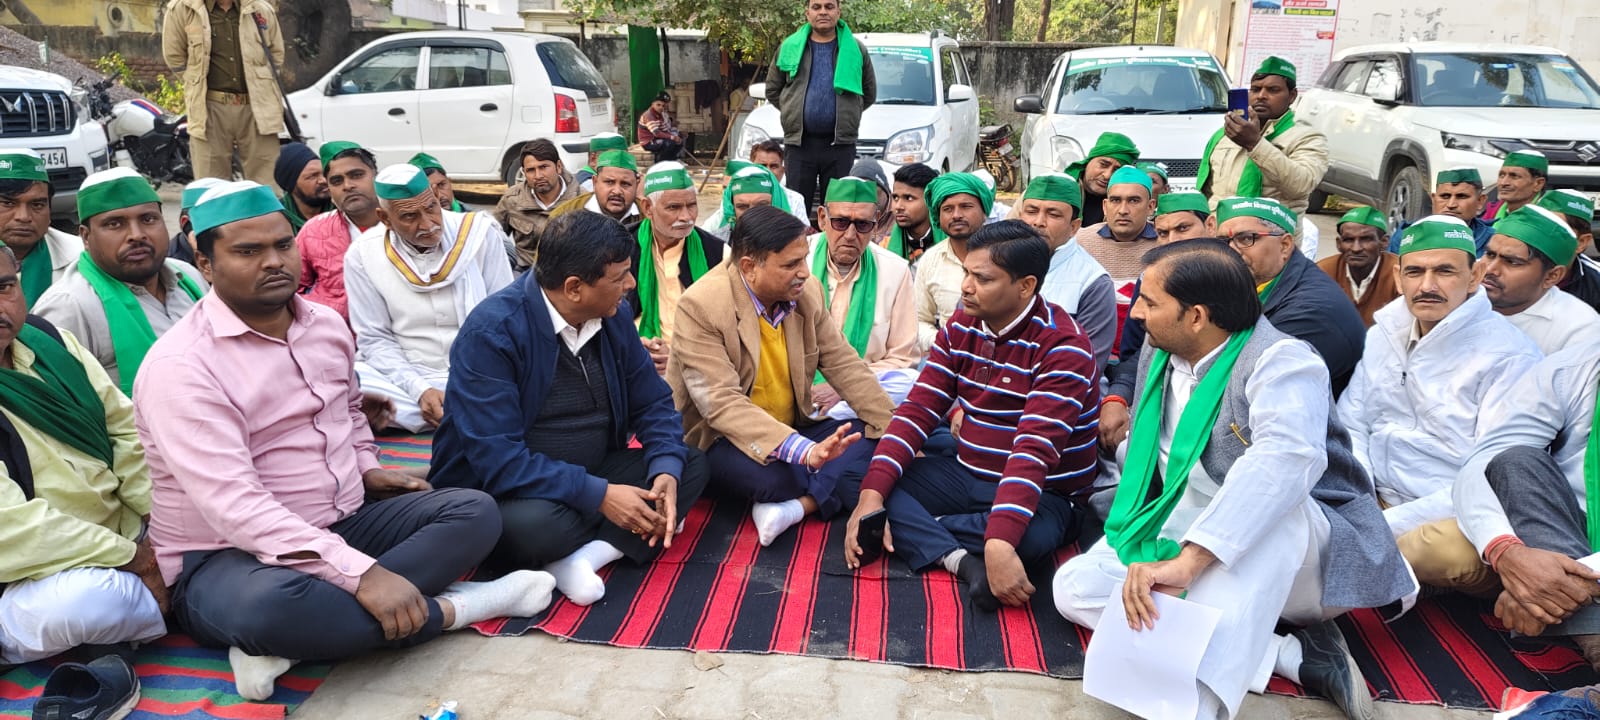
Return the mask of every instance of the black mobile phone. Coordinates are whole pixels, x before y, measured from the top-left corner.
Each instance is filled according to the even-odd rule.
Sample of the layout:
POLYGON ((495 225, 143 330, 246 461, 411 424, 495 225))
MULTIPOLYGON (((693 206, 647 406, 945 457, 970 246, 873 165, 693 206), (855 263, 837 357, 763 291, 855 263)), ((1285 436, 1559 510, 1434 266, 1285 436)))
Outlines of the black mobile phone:
POLYGON ((887 524, 887 509, 879 509, 862 517, 858 525, 857 542, 862 551, 859 560, 862 566, 872 563, 879 559, 883 553, 883 540, 887 524))
POLYGON ((1230 89, 1228 92, 1228 111, 1241 111, 1245 119, 1249 118, 1249 89, 1230 89))

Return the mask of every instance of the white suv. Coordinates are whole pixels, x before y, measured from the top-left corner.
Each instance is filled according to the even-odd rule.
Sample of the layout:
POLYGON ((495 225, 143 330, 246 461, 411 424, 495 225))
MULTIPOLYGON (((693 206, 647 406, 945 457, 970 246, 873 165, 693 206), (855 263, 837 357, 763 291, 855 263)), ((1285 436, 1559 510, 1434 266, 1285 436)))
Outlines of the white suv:
POLYGON ((455 180, 516 182, 520 176, 519 149, 527 141, 545 137, 555 142, 569 170, 585 165, 585 154, 565 151, 564 144, 580 144, 599 132, 616 132, 611 94, 605 80, 572 41, 546 34, 431 31, 390 35, 362 47, 311 86, 288 96, 313 147, 331 140, 356 140, 375 153, 380 165, 404 162, 419 150, 435 156, 455 180))
POLYGON ((59 75, 13 66, 0 66, 0 150, 25 148, 35 150, 43 159, 53 187, 52 215, 59 219, 76 217, 76 193, 82 182, 89 174, 108 168, 110 160, 104 129, 89 116, 86 92, 59 75))
POLYGON ((1228 100, 1229 81, 1217 59, 1205 51, 1156 46, 1123 46, 1072 50, 1057 57, 1041 93, 1015 97, 1014 111, 1027 114, 1021 138, 1022 177, 1024 184, 1035 176, 1059 171, 1082 158, 1102 132, 1113 131, 1127 135, 1140 150, 1140 159, 1166 164, 1172 191, 1194 190, 1201 154, 1210 137, 1221 127, 1228 100))
POLYGON ((1301 87, 1296 117, 1327 135, 1330 163, 1312 207, 1319 207, 1326 194, 1334 193, 1383 208, 1392 222, 1413 220, 1430 212, 1429 188, 1437 171, 1461 167, 1476 167, 1487 184, 1494 182, 1505 153, 1529 147, 1543 152, 1550 160, 1548 186, 1596 192, 1600 185, 1600 89, 1572 58, 1553 48, 1527 46, 1418 42, 1353 47, 1338 54, 1314 87, 1301 87))
MULTIPOLYGON (((978 130, 978 103, 957 40, 936 31, 929 33, 864 33, 855 36, 867 47, 877 81, 877 101, 863 112, 856 146, 858 158, 873 158, 887 163, 889 172, 904 164, 922 163, 941 171, 966 171, 975 165, 978 130)), ((763 101, 745 120, 733 157, 748 160, 750 147, 769 138, 784 138, 778 108, 763 101)), ((765 83, 752 84, 749 95, 761 101, 765 96, 765 83)))

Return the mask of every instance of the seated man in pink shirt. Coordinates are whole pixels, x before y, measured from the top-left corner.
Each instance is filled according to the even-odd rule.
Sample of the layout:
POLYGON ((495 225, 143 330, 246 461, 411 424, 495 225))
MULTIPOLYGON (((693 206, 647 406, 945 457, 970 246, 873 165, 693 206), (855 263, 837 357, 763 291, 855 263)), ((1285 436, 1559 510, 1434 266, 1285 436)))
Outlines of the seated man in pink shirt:
POLYGON ((204 646, 227 647, 239 694, 254 701, 270 697, 277 677, 298 660, 334 660, 382 647, 407 647, 491 617, 533 615, 548 606, 555 580, 546 572, 520 571, 488 583, 453 582, 482 561, 500 537, 500 514, 492 497, 473 489, 431 489, 420 477, 381 469, 353 371, 354 341, 339 314, 295 295, 301 264, 291 225, 270 190, 250 181, 209 189, 192 212, 200 268, 213 290, 150 349, 134 389, 136 427, 146 449, 154 488, 150 535, 163 579, 171 588, 172 621, 204 646))

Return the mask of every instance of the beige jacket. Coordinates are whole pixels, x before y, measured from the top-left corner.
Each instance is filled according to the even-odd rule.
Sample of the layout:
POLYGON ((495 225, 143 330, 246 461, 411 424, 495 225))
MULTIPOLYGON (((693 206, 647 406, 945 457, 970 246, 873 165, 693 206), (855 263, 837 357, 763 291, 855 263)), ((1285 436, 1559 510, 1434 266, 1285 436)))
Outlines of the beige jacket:
MULTIPOLYGON (((877 285, 874 308, 874 322, 863 357, 875 373, 916 367, 921 359, 918 343, 918 327, 911 269, 905 260, 875 244, 867 243, 867 251, 872 253, 877 263, 877 285)), ((827 281, 830 292, 829 313, 842 332, 855 296, 855 287, 861 275, 859 262, 847 278, 836 278, 830 262, 827 281)), ((809 238, 813 262, 819 249, 818 244, 823 236, 819 233, 809 238)))
MULTIPOLYGON (((212 42, 207 0, 170 0, 165 11, 162 42, 164 60, 171 69, 181 72, 188 118, 188 130, 193 137, 205 139, 207 126, 206 85, 212 42)), ((284 44, 274 3, 269 0, 236 0, 240 5, 240 44, 251 107, 258 133, 275 136, 284 129, 282 98, 261 42, 254 19, 257 13, 266 24, 264 32, 274 60, 281 69, 284 61, 284 44)))
MULTIPOLYGON (((704 450, 720 436, 760 464, 795 430, 780 422, 750 401, 759 359, 761 318, 739 271, 736 260, 731 257, 686 289, 679 303, 667 373, 675 403, 683 417, 686 444, 704 450)), ((824 305, 819 284, 809 280, 795 309, 782 323, 788 348, 791 386, 802 414, 814 407, 812 384, 818 370, 865 424, 867 438, 879 438, 895 410, 874 374, 843 337, 824 305)), ((820 422, 820 413, 801 418, 802 426, 820 422)))
POLYGON ((1254 160, 1263 175, 1262 196, 1278 200, 1300 215, 1306 211, 1310 194, 1318 186, 1329 165, 1326 136, 1306 125, 1297 123, 1270 142, 1258 142, 1255 148, 1248 152, 1225 136, 1217 143, 1212 154, 1209 187, 1198 189, 1206 193, 1214 210, 1219 200, 1235 196, 1247 160, 1254 160))

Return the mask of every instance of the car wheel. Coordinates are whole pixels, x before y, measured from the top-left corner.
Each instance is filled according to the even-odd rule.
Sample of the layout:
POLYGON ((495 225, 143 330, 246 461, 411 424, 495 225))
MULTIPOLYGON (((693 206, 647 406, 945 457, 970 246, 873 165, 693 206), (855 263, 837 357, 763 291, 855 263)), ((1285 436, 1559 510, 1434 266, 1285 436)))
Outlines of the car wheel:
POLYGON ((1385 194, 1387 207, 1386 215, 1392 228, 1404 222, 1424 216, 1429 209, 1427 191, 1422 172, 1415 165, 1407 165, 1398 170, 1389 180, 1385 194))
POLYGON ((512 158, 510 162, 507 162, 503 174, 503 179, 508 188, 513 187, 524 181, 524 174, 523 169, 520 163, 520 155, 512 158))
POLYGON ((1321 213, 1325 211, 1329 195, 1319 189, 1312 191, 1308 198, 1308 213, 1321 213))

